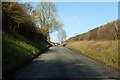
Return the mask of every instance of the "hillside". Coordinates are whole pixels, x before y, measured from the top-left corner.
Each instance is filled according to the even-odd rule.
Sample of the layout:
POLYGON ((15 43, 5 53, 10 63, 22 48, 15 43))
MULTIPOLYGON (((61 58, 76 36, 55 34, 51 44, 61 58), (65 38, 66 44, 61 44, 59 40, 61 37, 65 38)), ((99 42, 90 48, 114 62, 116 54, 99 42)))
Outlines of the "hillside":
POLYGON ((119 69, 118 65, 119 66, 118 62, 119 62, 118 56, 119 44, 118 40, 120 36, 119 33, 120 35, 120 21, 118 20, 116 21, 114 21, 106 24, 102 26, 96 28, 86 33, 75 36, 71 38, 70 38, 64 42, 63 43, 62 45, 68 48, 77 52, 86 56, 99 62, 112 67, 116 69, 119 69))
POLYGON ((115 40, 119 39, 120 35, 119 36, 120 32, 119 33, 120 29, 120 21, 118 20, 116 21, 110 22, 106 24, 96 28, 87 32, 83 34, 82 34, 72 37, 65 41, 65 42, 76 41, 91 40, 115 40))
POLYGON ((24 4, 20 4, 13 2, 15 3, 4 2, 6 3, 2 3, 2 11, 3 15, 2 16, 2 77, 5 78, 6 78, 12 75, 18 69, 29 61, 38 56, 42 52, 49 47, 52 46, 47 40, 46 36, 42 33, 40 28, 34 23, 32 18, 27 12, 29 11, 26 5, 24 4), (10 6, 12 7, 7 7, 10 6))

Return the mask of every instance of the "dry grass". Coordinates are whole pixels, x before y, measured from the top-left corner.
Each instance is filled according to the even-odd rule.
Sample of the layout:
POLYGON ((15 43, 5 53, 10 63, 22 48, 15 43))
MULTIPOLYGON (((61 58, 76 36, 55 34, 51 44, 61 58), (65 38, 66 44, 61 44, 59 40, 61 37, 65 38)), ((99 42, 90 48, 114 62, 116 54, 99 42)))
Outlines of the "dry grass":
POLYGON ((66 44, 66 48, 67 47, 82 54, 87 56, 97 61, 113 67, 117 69, 118 69, 118 41, 116 40, 107 41, 109 40, 105 41, 83 41, 69 42, 70 43, 66 44))

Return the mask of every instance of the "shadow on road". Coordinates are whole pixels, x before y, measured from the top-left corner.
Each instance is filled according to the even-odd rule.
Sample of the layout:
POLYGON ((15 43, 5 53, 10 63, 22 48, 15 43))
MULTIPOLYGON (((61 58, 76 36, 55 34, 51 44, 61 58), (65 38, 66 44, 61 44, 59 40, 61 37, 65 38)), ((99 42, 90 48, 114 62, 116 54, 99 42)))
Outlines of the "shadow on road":
POLYGON ((38 79, 43 78, 53 78, 51 79, 60 78, 65 78, 69 79, 76 78, 84 80, 94 79, 95 80, 102 80, 110 78, 110 79, 117 80, 118 76, 117 72, 115 70, 108 67, 102 64, 96 62, 82 55, 76 53, 66 48, 62 47, 52 47, 43 52, 42 55, 37 58, 33 60, 33 62, 22 69, 15 75, 15 78, 33 78, 33 79, 38 78, 38 79))
POLYGON ((106 78, 114 78, 116 77, 109 76, 110 74, 113 75, 110 72, 106 72, 101 74, 100 69, 99 71, 99 67, 98 70, 90 69, 90 66, 86 65, 85 65, 82 63, 78 64, 64 61, 64 59, 62 62, 58 60, 57 61, 55 60, 46 61, 42 60, 37 60, 39 61, 34 61, 33 64, 32 64, 28 67, 21 72, 23 73, 21 73, 16 77, 19 78, 97 78, 101 79, 106 78), (108 76, 105 75, 107 75, 108 73, 108 76))

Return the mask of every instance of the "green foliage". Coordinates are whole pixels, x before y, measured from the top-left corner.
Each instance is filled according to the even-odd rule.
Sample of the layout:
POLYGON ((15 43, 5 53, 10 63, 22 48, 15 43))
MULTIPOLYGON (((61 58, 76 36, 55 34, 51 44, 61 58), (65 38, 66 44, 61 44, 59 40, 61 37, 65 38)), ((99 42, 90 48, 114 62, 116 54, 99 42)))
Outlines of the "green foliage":
POLYGON ((38 44, 39 43, 35 43, 31 41, 30 41, 24 37, 23 37, 19 35, 16 36, 19 38, 16 38, 7 34, 3 32, 3 36, 2 45, 3 49, 2 47, 2 54, 3 52, 2 56, 2 60, 3 66, 2 65, 3 71, 3 73, 5 73, 13 69, 13 70, 23 63, 32 58, 44 49, 49 46, 50 46, 49 44, 44 41, 40 41, 42 42, 38 44))
POLYGON ((2 6, 3 7, 3 11, 7 12, 7 16, 11 17, 9 18, 18 23, 20 23, 22 22, 22 19, 23 17, 20 18, 19 16, 23 16, 20 14, 23 12, 24 11, 20 9, 23 9, 19 7, 18 4, 19 3, 14 2, 16 3, 8 3, 4 2, 2 6), (21 13, 20 13, 18 12, 22 12, 21 13))
POLYGON ((51 2, 42 2, 38 5, 37 9, 33 10, 30 4, 26 3, 24 4, 20 4, 16 2, 3 2, 2 5, 3 15, 2 20, 3 26, 3 30, 7 32, 11 32, 10 33, 14 31, 15 32, 17 32, 22 35, 29 38, 30 39, 35 40, 33 41, 38 40, 36 41, 43 39, 43 40, 48 38, 46 37, 50 34, 48 33, 52 33, 52 32, 57 30, 58 31, 62 26, 62 25, 57 19, 57 10, 55 4, 51 2), (39 24, 39 25, 36 24, 40 23, 39 24))
POLYGON ((40 52, 47 47, 51 46, 47 40, 46 36, 43 35, 41 28, 40 28, 37 26, 36 25, 33 18, 29 13, 31 13, 32 8, 29 3, 21 4, 20 4, 16 2, 3 2, 2 5, 2 25, 3 29, 2 36, 2 59, 3 67, 2 65, 3 71, 3 73, 6 73, 12 70, 13 70, 23 63, 37 55, 38 55, 39 51, 40 52))
POLYGON ((8 29, 12 29, 12 30, 18 28, 20 23, 24 22, 24 18, 26 16, 26 12, 22 9, 22 5, 18 4, 17 2, 4 2, 2 3, 2 10, 3 10, 3 25, 5 29, 5 27, 8 27, 8 29), (6 22, 8 23, 6 26, 4 23, 6 23, 6 22), (5 26, 4 25, 5 25, 5 26), (8 26, 9 25, 9 26, 8 26))
POLYGON ((3 40, 3 44, 2 42, 3 46, 3 51, 2 49, 3 53, 3 56, 2 54, 3 60, 2 59, 3 63, 3 72, 5 72, 11 69, 12 68, 16 67, 22 63, 22 62, 27 60, 33 56, 34 53, 34 55, 40 51, 33 46, 27 44, 23 42, 10 40, 3 40))
POLYGON ((9 33, 13 32, 18 33, 28 38, 29 39, 34 41, 45 40, 46 38, 42 33, 42 32, 39 27, 38 28, 34 22, 33 23, 34 19, 33 21, 32 16, 29 16, 31 15, 27 13, 31 13, 32 7, 28 4, 27 3, 23 4, 19 4, 15 2, 9 2, 11 3, 7 2, 5 2, 1 5, 3 5, 3 18, 2 16, 3 20, 2 19, 3 23, 2 21, 3 26, 3 30, 8 33, 9 33))

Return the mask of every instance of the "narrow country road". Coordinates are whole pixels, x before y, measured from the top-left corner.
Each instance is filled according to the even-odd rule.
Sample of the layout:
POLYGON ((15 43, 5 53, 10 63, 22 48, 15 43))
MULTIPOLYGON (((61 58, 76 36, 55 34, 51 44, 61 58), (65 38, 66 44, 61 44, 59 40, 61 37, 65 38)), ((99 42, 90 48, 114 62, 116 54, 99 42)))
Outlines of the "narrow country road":
POLYGON ((101 64, 89 58, 84 56, 69 49, 64 47, 52 46, 54 47, 51 47, 37 58, 32 61, 32 63, 31 63, 20 70, 15 77, 16 78, 118 78, 118 74, 116 70, 110 67, 106 66, 103 64, 101 64))

